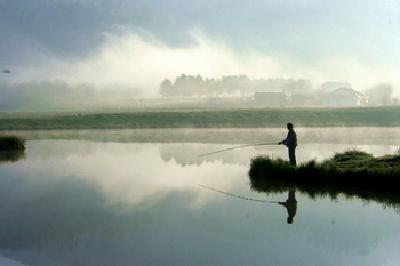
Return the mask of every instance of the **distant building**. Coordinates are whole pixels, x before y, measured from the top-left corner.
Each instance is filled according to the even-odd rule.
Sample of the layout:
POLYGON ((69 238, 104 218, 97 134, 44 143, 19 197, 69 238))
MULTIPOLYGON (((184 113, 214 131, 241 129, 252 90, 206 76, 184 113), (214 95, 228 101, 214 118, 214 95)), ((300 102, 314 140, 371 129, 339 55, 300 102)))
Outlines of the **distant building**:
POLYGON ((244 74, 242 75, 226 75, 222 77, 222 80, 225 81, 249 81, 249 79, 246 74, 245 76, 244 74))
POLYGON ((319 89, 324 93, 329 93, 340 88, 352 88, 352 87, 351 83, 345 82, 333 81, 329 81, 321 84, 319 89))
POLYGON ((285 93, 281 92, 256 92, 254 96, 255 104, 261 106, 278 107, 282 106, 286 106, 288 103, 287 97, 286 97, 285 93))
POLYGON ((294 94, 296 95, 291 95, 290 100, 290 106, 298 107, 307 106, 311 106, 312 104, 312 98, 309 96, 307 96, 299 94, 294 94))
POLYGON ((339 88, 327 94, 326 94, 321 97, 321 105, 331 107, 347 107, 360 106, 364 106, 368 104, 368 100, 366 96, 365 96, 360 92, 350 88, 339 88))

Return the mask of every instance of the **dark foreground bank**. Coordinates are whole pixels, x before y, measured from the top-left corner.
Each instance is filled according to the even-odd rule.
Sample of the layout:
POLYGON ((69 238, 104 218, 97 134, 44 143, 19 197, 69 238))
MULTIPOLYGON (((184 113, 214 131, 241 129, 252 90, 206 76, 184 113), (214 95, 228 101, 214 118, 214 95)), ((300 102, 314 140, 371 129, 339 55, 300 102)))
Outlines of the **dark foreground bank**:
POLYGON ((334 158, 325 161, 321 163, 309 162, 293 169, 288 163, 281 160, 274 160, 264 157, 258 157, 252 160, 249 176, 251 187, 255 191, 269 194, 274 193, 281 193, 290 190, 298 191, 307 194, 311 199, 329 197, 335 200, 340 194, 349 197, 356 197, 362 199, 366 202, 376 202, 381 204, 386 207, 393 208, 400 212, 400 192, 399 188, 400 180, 399 167, 400 155, 389 155, 376 158, 369 154, 358 152, 348 152, 340 154, 336 154, 334 158))
POLYGON ((339 193, 344 193, 361 196, 365 194, 378 193, 387 193, 400 196, 400 154, 391 155, 387 155, 380 157, 375 157, 368 153, 356 151, 350 151, 337 154, 332 158, 319 163, 315 161, 308 162, 295 167, 290 166, 288 162, 280 159, 275 160, 264 156, 258 156, 252 160, 249 172, 250 181, 256 190, 264 190, 272 188, 280 190, 284 190, 288 187, 292 186, 310 193, 327 193, 333 196, 339 193))
POLYGON ((0 113, 0 130, 24 130, 47 129, 117 129, 140 128, 245 128, 268 127, 281 127, 289 121, 294 121, 297 127, 337 127, 341 126, 352 127, 400 127, 400 106, 386 107, 350 108, 284 108, 242 109, 218 111, 184 111, 180 112, 174 111, 135 112, 127 113, 63 113, 59 114, 43 113, 16 114, 10 113, 0 113))
POLYGON ((25 150, 25 139, 21 137, 17 136, 7 135, 0 135, 0 152, 9 151, 21 151, 25 150))
POLYGON ((21 137, 17 136, 7 135, 0 135, 0 163, 5 162, 14 162, 24 158, 25 154, 25 139, 21 137))

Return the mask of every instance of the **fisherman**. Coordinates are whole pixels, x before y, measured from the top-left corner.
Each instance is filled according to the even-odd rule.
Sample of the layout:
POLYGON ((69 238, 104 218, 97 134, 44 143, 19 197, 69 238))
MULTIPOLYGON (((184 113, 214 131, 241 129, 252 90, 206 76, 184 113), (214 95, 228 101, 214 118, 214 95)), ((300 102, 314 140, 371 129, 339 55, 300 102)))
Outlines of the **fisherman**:
POLYGON ((293 222, 293 220, 296 214, 297 208, 297 201, 295 195, 295 190, 289 190, 288 197, 288 199, 284 202, 279 202, 280 205, 284 206, 287 210, 288 215, 287 222, 288 224, 292 224, 293 222))
POLYGON ((294 132, 294 128, 293 123, 287 123, 288 134, 286 138, 280 142, 279 141, 279 145, 283 144, 287 146, 288 147, 289 159, 290 164, 295 166, 296 164, 296 159, 295 152, 297 144, 297 136, 295 130, 294 132))

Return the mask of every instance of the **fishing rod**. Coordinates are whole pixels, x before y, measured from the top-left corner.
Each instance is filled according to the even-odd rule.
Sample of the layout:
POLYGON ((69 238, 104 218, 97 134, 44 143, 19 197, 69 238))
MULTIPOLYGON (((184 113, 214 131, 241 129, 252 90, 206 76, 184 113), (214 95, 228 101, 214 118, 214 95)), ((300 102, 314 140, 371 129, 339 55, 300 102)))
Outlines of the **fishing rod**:
POLYGON ((254 144, 250 144, 240 145, 230 147, 220 150, 208 153, 198 155, 201 157, 215 154, 228 151, 235 149, 244 147, 259 146, 277 145, 279 144, 273 143, 258 143, 254 144))
POLYGON ((199 184, 199 186, 210 190, 216 192, 229 196, 245 200, 258 202, 265 203, 282 203, 278 201, 269 201, 257 199, 248 198, 243 196, 227 192, 219 190, 209 186, 199 184))

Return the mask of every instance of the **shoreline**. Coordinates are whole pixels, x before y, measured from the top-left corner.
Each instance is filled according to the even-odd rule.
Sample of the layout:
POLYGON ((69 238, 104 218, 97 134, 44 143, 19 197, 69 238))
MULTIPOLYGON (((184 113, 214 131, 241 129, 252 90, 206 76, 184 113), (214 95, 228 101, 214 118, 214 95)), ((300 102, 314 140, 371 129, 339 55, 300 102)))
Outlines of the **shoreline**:
POLYGON ((288 122, 295 122, 295 127, 312 128, 316 127, 325 128, 333 127, 337 128, 344 127, 400 127, 400 105, 390 107, 346 108, 310 108, 304 109, 300 108, 272 109, 247 109, 204 111, 169 111, 163 112, 159 111, 108 113, 27 113, 25 116, 19 113, 0 113, 0 130, 50 130, 73 129, 182 129, 194 128, 196 129, 225 128, 281 128, 288 122))
POLYGON ((302 163, 296 166, 291 166, 286 160, 278 159, 273 159, 268 156, 260 155, 252 159, 248 174, 251 181, 255 184, 264 184, 261 186, 268 187, 270 184, 275 183, 286 186, 317 188, 322 191, 330 191, 333 187, 335 191, 347 190, 395 194, 400 196, 400 192, 397 188, 400 183, 400 153, 388 154, 381 156, 374 156, 368 153, 360 151, 348 151, 341 153, 336 153, 332 158, 319 162, 313 160, 302 163))
MULTIPOLYGON (((197 128, 153 129, 80 129, 44 130, 17 130, 1 131, 1 133, 17 135, 26 138, 27 140, 36 139, 81 139, 117 141, 130 142, 189 143, 205 143, 228 144, 245 144, 271 142, 279 142, 287 133, 287 129, 282 128, 211 128, 201 129, 197 128)), ((348 128, 295 128, 299 138, 299 145, 314 144, 335 144, 358 145, 390 145, 398 146, 400 142, 400 127, 392 128, 377 127, 371 128, 366 127, 348 128)))

